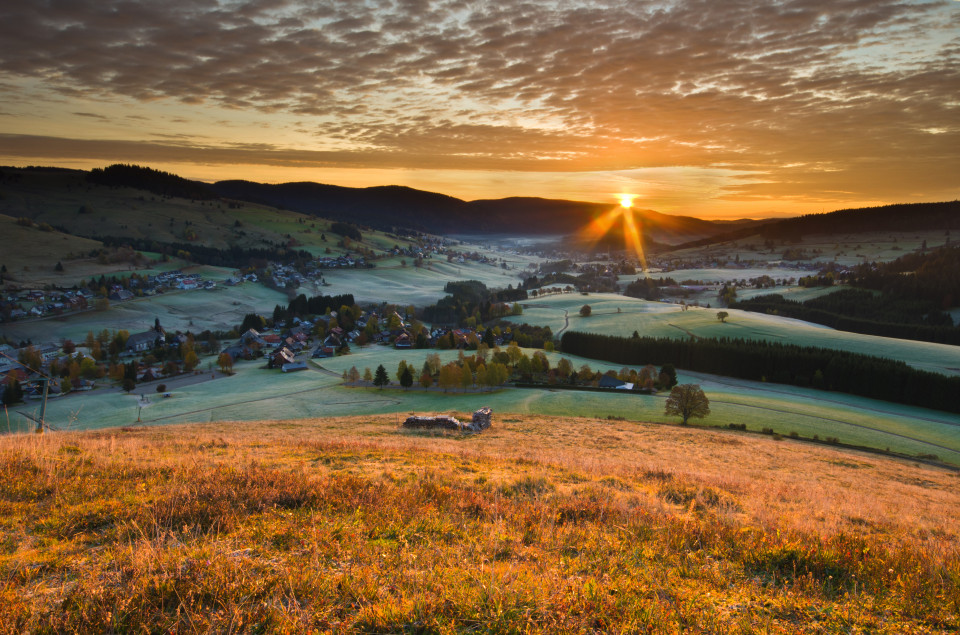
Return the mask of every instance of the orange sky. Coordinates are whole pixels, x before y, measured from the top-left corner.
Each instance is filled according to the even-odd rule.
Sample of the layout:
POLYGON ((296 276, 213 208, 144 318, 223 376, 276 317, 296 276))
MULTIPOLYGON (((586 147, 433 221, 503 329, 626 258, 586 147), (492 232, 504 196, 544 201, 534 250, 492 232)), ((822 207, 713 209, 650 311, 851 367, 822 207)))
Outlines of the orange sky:
POLYGON ((779 216, 896 202, 960 199, 960 2, 939 0, 769 0, 585 1, 468 3, 460 0, 378 2, 81 0, 56 4, 27 0, 0 7, 0 164, 91 168, 117 162, 136 163, 203 180, 240 178, 266 182, 310 180, 349 186, 400 184, 468 199, 533 196, 616 203, 620 194, 634 195, 637 207, 710 218, 779 216))

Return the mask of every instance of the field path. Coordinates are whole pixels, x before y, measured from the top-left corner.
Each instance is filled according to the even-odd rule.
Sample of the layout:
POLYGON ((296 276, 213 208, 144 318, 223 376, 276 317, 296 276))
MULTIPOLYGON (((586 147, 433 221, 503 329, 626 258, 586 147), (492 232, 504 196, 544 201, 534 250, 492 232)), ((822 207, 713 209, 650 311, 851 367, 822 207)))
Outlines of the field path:
MULTIPOLYGON (((524 306, 549 310, 554 310, 558 311, 561 310, 548 304, 532 303, 525 303, 524 306)), ((563 309, 565 324, 558 332, 554 333, 554 337, 560 336, 569 326, 569 310, 563 309)))

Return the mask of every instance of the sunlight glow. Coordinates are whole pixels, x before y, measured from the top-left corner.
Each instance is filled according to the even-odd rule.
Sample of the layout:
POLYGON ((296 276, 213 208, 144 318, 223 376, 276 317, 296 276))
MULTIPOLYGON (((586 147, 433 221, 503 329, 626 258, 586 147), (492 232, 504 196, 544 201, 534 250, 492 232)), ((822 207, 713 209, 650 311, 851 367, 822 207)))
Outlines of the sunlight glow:
POLYGON ((637 213, 632 208, 634 196, 626 195, 620 195, 620 203, 619 207, 613 207, 601 215, 593 219, 589 225, 583 230, 583 234, 586 239, 595 244, 611 231, 619 219, 622 224, 623 238, 626 247, 635 253, 643 270, 647 271, 647 264, 642 244, 642 224, 636 217, 637 213))

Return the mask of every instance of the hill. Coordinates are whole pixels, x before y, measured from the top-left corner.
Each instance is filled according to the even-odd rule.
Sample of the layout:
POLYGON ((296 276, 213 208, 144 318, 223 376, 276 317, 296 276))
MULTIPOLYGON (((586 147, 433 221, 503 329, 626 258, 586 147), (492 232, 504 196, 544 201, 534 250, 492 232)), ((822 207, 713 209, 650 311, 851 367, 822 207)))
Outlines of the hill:
POLYGON ((397 427, 393 416, 133 428, 82 434, 0 437, 0 509, 5 545, 0 562, 6 580, 0 622, 18 632, 228 631, 382 633, 417 632, 820 632, 937 633, 960 628, 960 557, 957 546, 960 507, 955 472, 729 432, 589 419, 496 417, 493 428, 475 436, 407 432, 397 427))
MULTIPOLYGON (((566 235, 579 233, 594 219, 616 206, 594 203, 526 197, 467 201, 444 195, 397 186, 351 188, 313 183, 262 184, 245 181, 221 181, 212 186, 221 196, 289 209, 303 213, 356 222, 386 230, 402 227, 433 233, 450 234, 566 235)), ((651 210, 638 211, 645 234, 654 241, 674 243, 730 231, 731 223, 720 223, 688 217, 661 214, 651 210)), ((736 221, 741 223, 756 224, 751 221, 736 221)))
MULTIPOLYGON (((189 252, 193 261, 234 267, 245 265, 248 258, 231 258, 232 254, 272 258, 279 251, 305 250, 315 255, 328 252, 336 255, 345 252, 334 235, 326 236, 332 224, 324 219, 254 203, 222 199, 207 186, 169 174, 135 166, 112 166, 104 170, 88 172, 55 168, 0 168, 0 214, 15 218, 27 218, 37 225, 45 224, 65 235, 90 239, 108 246, 127 244, 138 250, 174 255, 179 252, 189 252)), ((398 236, 386 236, 381 232, 367 231, 358 245, 354 240, 353 250, 386 250, 396 244, 407 246, 410 242, 398 236)), ((79 249, 64 242, 63 249, 45 254, 51 265, 79 249)), ((84 251, 89 252, 95 246, 86 242, 84 251)))
POLYGON ((833 212, 807 215, 765 223, 759 227, 750 225, 675 246, 677 250, 707 246, 712 244, 759 236, 764 239, 798 241, 805 235, 818 234, 850 234, 876 232, 914 232, 928 230, 941 230, 946 231, 960 229, 960 201, 932 203, 896 204, 875 207, 837 210, 833 212))

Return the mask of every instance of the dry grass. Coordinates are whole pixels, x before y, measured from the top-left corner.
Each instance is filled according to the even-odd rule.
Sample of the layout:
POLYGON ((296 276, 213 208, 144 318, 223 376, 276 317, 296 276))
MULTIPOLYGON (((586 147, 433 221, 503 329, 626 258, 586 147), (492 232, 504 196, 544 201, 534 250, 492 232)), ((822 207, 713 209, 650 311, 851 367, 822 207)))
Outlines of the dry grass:
POLYGON ((219 631, 316 632, 945 632, 960 628, 960 498, 957 472, 753 435, 584 419, 505 416, 481 436, 417 433, 397 429, 395 416, 160 427, 0 439, 0 564, 4 576, 0 628, 3 632, 219 631))

